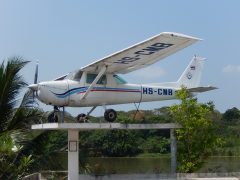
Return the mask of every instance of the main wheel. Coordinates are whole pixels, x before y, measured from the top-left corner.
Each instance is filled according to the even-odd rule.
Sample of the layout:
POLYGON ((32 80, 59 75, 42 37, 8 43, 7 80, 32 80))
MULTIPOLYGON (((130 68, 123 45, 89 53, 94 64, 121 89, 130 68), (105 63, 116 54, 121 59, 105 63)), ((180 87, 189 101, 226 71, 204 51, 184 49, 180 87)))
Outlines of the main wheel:
POLYGON ((115 110, 111 109, 107 109, 104 114, 104 117, 106 121, 111 122, 115 121, 117 117, 117 114, 115 110))
POLYGON ((80 124, 81 123, 87 122, 87 118, 86 114, 82 113, 77 116, 77 120, 80 124))
POLYGON ((58 122, 58 117, 53 111, 48 117, 48 122, 51 123, 58 122))

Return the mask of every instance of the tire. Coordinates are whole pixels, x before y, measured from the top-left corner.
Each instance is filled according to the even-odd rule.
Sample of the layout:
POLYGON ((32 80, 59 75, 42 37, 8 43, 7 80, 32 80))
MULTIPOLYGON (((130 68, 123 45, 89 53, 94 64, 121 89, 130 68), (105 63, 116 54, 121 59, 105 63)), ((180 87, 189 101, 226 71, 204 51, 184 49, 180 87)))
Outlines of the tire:
POLYGON ((58 122, 58 117, 53 111, 48 117, 48 122, 51 123, 58 122))
POLYGON ((87 118, 86 114, 82 113, 77 116, 77 120, 79 123, 83 123, 87 122, 87 118))
POLYGON ((116 120, 117 116, 117 114, 115 110, 111 109, 107 109, 104 114, 104 117, 106 121, 110 122, 114 122, 116 120))

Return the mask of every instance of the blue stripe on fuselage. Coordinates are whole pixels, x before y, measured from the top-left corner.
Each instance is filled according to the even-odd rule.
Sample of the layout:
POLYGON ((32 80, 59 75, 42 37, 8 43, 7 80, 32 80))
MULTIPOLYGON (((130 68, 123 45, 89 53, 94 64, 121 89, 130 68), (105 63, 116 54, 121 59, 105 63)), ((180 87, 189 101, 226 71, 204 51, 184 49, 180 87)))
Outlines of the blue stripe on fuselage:
MULTIPOLYGON (((85 93, 89 87, 77 87, 79 88, 74 88, 67 91, 63 93, 55 93, 51 91, 51 92, 59 98, 64 98, 73 94, 77 93, 77 94, 81 93, 85 93)), ((134 89, 122 88, 118 88, 102 87, 92 87, 94 88, 90 91, 107 91, 124 92, 136 92, 141 93, 140 89, 134 89)))
POLYGON ((80 87, 78 88, 74 88, 67 91, 63 93, 60 93, 60 94, 52 92, 54 94, 58 97, 60 98, 64 98, 73 94, 77 93, 86 92, 86 89, 87 91, 88 87, 80 87))

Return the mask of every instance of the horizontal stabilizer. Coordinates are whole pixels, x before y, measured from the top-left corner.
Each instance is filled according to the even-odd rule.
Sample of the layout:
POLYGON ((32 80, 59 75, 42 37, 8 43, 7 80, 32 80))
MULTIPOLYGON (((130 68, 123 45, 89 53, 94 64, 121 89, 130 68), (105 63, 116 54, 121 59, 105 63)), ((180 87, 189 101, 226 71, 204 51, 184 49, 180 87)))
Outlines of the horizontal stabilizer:
POLYGON ((200 93, 213 90, 218 89, 217 87, 209 86, 204 86, 202 87, 198 87, 186 89, 191 93, 200 93))

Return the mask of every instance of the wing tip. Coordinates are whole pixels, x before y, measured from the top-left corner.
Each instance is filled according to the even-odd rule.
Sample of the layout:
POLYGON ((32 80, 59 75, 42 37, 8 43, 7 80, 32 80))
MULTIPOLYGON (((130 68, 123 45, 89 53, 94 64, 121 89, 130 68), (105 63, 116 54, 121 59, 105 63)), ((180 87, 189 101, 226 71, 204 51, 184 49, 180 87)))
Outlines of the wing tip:
POLYGON ((199 61, 206 61, 207 59, 207 58, 199 56, 195 54, 193 57, 195 59, 199 61))
POLYGON ((162 32, 161 34, 166 35, 170 36, 168 35, 173 36, 182 37, 186 38, 193 39, 197 41, 202 41, 203 39, 191 36, 180 33, 172 32, 162 32))
POLYGON ((208 87, 212 89, 212 90, 219 89, 218 87, 213 86, 209 85, 208 87))

